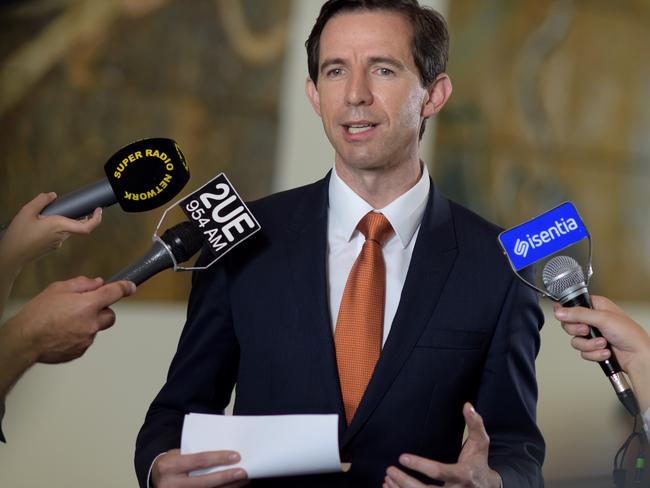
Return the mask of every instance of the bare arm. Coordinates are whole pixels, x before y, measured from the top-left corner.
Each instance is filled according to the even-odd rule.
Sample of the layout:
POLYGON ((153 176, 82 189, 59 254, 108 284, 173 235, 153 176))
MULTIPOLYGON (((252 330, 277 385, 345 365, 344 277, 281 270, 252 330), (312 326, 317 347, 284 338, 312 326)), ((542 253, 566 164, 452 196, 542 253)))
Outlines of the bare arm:
POLYGON ((51 216, 45 217, 39 215, 43 208, 56 199, 56 193, 42 193, 21 208, 4 233, 0 235, 0 318, 4 312, 4 308, 14 282, 19 273, 25 265, 51 251, 59 248, 67 237, 71 234, 89 234, 101 221, 101 209, 96 209, 91 218, 75 220, 60 216, 51 216))
POLYGON ((133 283, 122 281, 104 285, 101 279, 78 278, 54 283, 30 301, 0 329, 0 403, 4 403, 5 398, 11 388, 24 372, 36 362, 49 363, 57 363, 66 362, 81 356, 92 343, 97 332, 112 326, 115 321, 115 315, 109 306, 124 297, 132 294, 135 290, 133 283))
POLYGON ((611 353, 606 347, 606 340, 610 344, 622 368, 629 376, 632 383, 642 412, 650 408, 650 337, 644 329, 615 304, 606 298, 598 296, 591 296, 595 309, 555 307, 555 315, 562 323, 563 327, 568 334, 574 336, 571 342, 572 346, 580 352, 583 358, 592 361, 601 361, 610 357, 611 353), (604 338, 590 339, 585 337, 588 333, 588 324, 598 328, 602 334, 604 338))

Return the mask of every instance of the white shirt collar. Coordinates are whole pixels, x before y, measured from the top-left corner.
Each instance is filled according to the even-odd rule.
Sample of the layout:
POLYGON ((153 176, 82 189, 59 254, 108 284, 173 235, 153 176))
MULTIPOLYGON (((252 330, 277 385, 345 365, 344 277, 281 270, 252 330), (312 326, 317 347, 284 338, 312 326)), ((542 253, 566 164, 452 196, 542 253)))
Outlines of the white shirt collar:
POLYGON ((382 213, 390 222, 403 247, 406 248, 413 237, 420 224, 427 203, 430 187, 430 181, 427 167, 423 164, 423 171, 420 179, 413 187, 382 209, 375 209, 352 190, 338 175, 334 166, 330 179, 329 188, 329 206, 334 225, 330 228, 336 236, 350 242, 359 222, 364 215, 373 210, 382 213))

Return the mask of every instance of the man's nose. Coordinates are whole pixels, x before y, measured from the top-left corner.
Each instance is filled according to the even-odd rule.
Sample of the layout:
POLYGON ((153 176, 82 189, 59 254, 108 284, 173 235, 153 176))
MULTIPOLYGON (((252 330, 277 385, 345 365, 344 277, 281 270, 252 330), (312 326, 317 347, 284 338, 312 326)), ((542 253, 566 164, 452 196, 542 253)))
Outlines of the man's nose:
POLYGON ((364 105, 368 105, 372 104, 373 98, 372 92, 369 81, 365 73, 358 73, 352 75, 348 80, 346 88, 345 100, 346 104, 353 106, 364 105))

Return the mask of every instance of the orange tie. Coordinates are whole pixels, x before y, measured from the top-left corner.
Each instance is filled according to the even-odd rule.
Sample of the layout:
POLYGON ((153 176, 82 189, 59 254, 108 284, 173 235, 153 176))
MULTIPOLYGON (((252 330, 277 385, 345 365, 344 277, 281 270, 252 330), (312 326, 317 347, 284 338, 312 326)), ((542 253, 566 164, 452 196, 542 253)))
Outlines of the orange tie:
POLYGON ((338 370, 347 423, 350 424, 368 384, 380 355, 383 331, 386 271, 382 251, 382 245, 393 232, 391 225, 384 215, 370 211, 359 222, 358 229, 366 238, 361 251, 354 264, 347 280, 339 310, 335 333, 335 345, 338 370))

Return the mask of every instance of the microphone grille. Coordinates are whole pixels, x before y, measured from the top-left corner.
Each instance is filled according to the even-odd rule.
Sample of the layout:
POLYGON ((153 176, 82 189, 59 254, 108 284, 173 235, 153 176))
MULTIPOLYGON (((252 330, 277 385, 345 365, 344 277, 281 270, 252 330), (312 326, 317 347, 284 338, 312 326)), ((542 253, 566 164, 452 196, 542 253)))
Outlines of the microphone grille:
POLYGON ((178 263, 185 262, 200 250, 204 241, 202 233, 189 221, 184 221, 166 230, 160 238, 169 246, 175 258, 178 263))
POLYGON ((542 272, 542 280, 548 292, 553 296, 558 297, 562 296, 564 291, 575 286, 585 282, 585 276, 582 268, 574 258, 562 255, 553 258, 546 263, 542 272))

